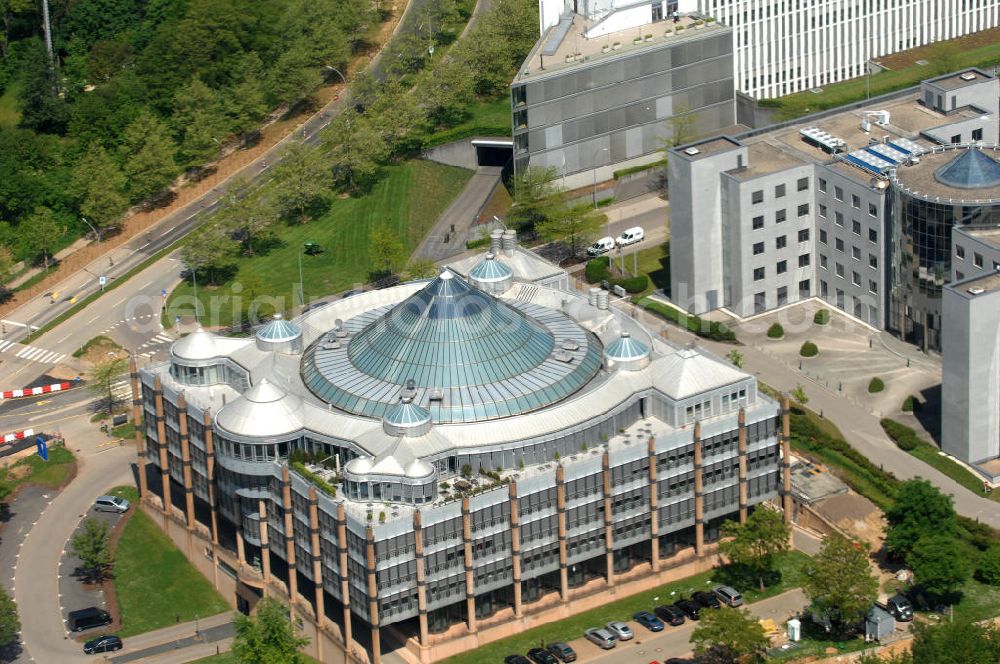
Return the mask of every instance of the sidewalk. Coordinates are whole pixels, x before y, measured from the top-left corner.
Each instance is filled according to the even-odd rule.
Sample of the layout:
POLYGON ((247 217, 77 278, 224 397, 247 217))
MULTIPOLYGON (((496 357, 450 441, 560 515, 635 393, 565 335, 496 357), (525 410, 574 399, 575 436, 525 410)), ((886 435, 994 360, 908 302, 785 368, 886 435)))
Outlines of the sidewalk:
POLYGON ((226 651, 230 648, 235 631, 232 612, 228 611, 201 620, 183 623, 123 639, 125 648, 120 653, 110 657, 110 661, 119 664, 139 661, 148 662, 188 662, 226 651))

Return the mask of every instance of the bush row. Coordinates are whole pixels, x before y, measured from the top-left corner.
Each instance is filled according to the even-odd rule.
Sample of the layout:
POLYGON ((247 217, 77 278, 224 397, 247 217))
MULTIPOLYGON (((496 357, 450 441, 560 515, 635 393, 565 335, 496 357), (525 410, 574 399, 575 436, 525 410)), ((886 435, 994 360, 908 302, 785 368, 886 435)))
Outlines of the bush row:
POLYGON ((722 342, 737 342, 736 336, 728 327, 721 323, 712 321, 706 321, 697 316, 692 316, 673 308, 644 298, 638 305, 658 315, 687 329, 700 337, 722 342))
POLYGON ((881 426, 889 437, 893 439, 897 446, 901 449, 908 452, 917 448, 924 441, 921 441, 914 430, 900 423, 888 418, 884 418, 880 420, 881 426))

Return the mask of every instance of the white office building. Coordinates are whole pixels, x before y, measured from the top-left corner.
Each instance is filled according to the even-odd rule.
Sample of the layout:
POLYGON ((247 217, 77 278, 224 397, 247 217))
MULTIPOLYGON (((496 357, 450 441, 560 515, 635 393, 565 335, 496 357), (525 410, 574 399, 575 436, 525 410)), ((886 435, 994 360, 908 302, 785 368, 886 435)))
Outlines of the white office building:
POLYGON ((575 11, 598 23, 603 21, 619 23, 627 18, 639 21, 636 25, 669 18, 674 11, 707 13, 733 29, 737 89, 758 98, 777 97, 865 75, 867 62, 900 51, 985 30, 1000 25, 1000 0, 898 0, 890 3, 877 0, 576 0, 539 0, 541 32, 556 24, 563 12, 575 11))

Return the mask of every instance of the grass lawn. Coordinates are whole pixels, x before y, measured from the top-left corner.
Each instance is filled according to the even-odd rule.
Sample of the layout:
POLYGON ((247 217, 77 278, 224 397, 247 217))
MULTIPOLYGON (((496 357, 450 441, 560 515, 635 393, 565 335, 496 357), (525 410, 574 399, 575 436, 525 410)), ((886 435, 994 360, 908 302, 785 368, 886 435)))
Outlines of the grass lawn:
POLYGON ((15 127, 20 120, 20 114, 17 110, 17 97, 20 87, 20 82, 16 81, 10 81, 0 97, 0 126, 15 127))
MULTIPOLYGON (((706 589, 719 582, 718 577, 720 570, 712 570, 674 582, 653 588, 562 620, 549 623, 481 647, 469 652, 444 660, 444 664, 479 664, 485 662, 501 662, 505 656, 515 652, 524 653, 541 642, 568 641, 581 637, 587 628, 598 626, 612 620, 631 620, 632 615, 639 610, 651 610, 655 604, 673 603, 680 595, 686 595, 698 589, 706 589)), ((740 588, 746 600, 751 602, 775 595, 800 585, 802 580, 801 568, 809 556, 793 550, 779 558, 778 569, 782 572, 781 581, 761 593, 751 588, 740 588)))
MULTIPOLYGON (((642 298, 658 289, 663 289, 668 293, 670 286, 670 269, 669 240, 660 245, 638 251, 638 274, 646 274, 649 278, 649 284, 645 290, 633 296, 633 298, 642 298)), ((631 269, 630 258, 626 256, 625 264, 627 269, 631 269)))
POLYGON ((466 120, 448 129, 435 132, 424 139, 423 144, 425 148, 433 147, 464 138, 479 136, 510 137, 512 130, 512 118, 509 98, 505 95, 495 100, 477 101, 470 105, 468 109, 470 115, 466 120))
MULTIPOLYGON (((913 64, 893 71, 885 70, 870 76, 871 93, 873 97, 916 85, 921 81, 946 72, 973 66, 988 69, 1000 62, 1000 44, 998 40, 973 48, 964 48, 961 39, 953 40, 956 48, 946 54, 932 47, 922 47, 919 59, 925 59, 930 63, 924 66, 913 64)), ((825 86, 822 93, 816 94, 806 91, 767 101, 764 105, 778 108, 778 120, 790 119, 866 99, 868 81, 864 75, 853 79, 825 86)))
MULTIPOLYGON (((224 285, 207 288, 200 283, 198 291, 203 320, 208 325, 229 325, 245 311, 253 299, 265 296, 276 299, 262 305, 259 314, 268 315, 273 310, 288 312, 292 307, 293 286, 298 280, 298 259, 305 241, 318 242, 326 251, 315 256, 301 255, 306 300, 345 290, 368 281, 370 264, 367 246, 371 231, 377 226, 387 225, 403 237, 405 253, 409 255, 433 225, 437 218, 459 193, 473 173, 469 170, 421 160, 414 160, 386 168, 385 175, 366 196, 355 198, 335 199, 325 215, 306 224, 276 226, 279 245, 267 253, 238 259, 236 275, 224 285)), ((169 298, 164 320, 172 324, 174 316, 193 314, 191 282, 186 282, 175 289, 169 298)))
MULTIPOLYGON (((114 578, 116 595, 123 625, 118 634, 124 637, 146 632, 182 622, 194 620, 195 616, 206 617, 227 611, 230 607, 145 513, 137 509, 126 525, 115 554, 114 578)), ((134 500, 135 492, 131 487, 121 487, 112 492, 134 500)))
POLYGON ((38 455, 33 455, 20 460, 8 468, 0 469, 0 483, 3 487, 2 493, 8 493, 14 490, 18 485, 25 484, 41 485, 52 488, 58 487, 64 483, 72 471, 75 461, 73 453, 63 446, 50 446, 49 451, 49 461, 43 461, 38 455))
POLYGON ((957 482, 967 489, 981 496, 983 495, 983 485, 982 480, 960 464, 946 456, 942 456, 936 446, 923 442, 909 453, 957 482))

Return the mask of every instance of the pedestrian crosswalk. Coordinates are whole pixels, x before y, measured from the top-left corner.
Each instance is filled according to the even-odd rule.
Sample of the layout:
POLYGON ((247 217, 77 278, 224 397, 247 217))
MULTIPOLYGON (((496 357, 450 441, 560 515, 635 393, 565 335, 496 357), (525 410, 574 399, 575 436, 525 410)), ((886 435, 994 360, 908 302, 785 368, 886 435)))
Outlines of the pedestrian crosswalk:
POLYGON ((0 342, 0 353, 13 353, 15 357, 32 362, 36 362, 46 364, 54 364, 63 360, 67 354, 54 351, 49 351, 45 349, 4 340, 0 342))
POLYGON ((140 347, 140 349, 144 349, 156 345, 173 342, 174 338, 164 332, 161 332, 149 340, 140 347))

